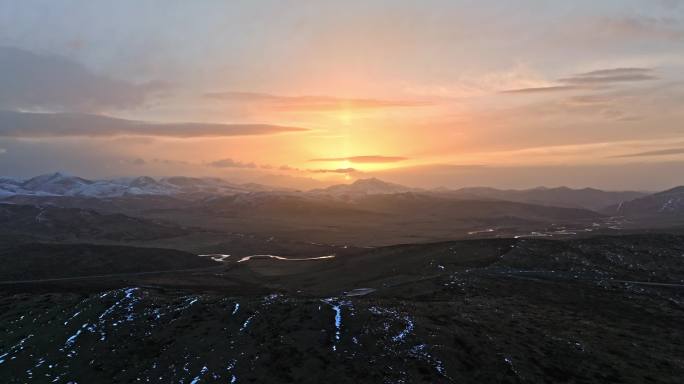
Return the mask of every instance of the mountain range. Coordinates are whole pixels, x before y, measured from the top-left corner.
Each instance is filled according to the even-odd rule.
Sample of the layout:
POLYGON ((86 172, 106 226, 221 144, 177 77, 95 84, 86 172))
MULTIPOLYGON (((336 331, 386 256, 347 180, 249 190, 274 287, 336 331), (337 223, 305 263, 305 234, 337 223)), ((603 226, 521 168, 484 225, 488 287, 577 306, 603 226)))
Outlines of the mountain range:
POLYGON ((599 210, 612 205, 642 197, 648 193, 633 191, 607 191, 591 188, 574 189, 566 187, 547 188, 543 187, 521 190, 505 190, 483 187, 474 187, 442 192, 442 194, 464 198, 488 199, 503 200, 553 206, 599 210))
POLYGON ((0 198, 17 195, 32 196, 70 196, 103 198, 113 197, 151 195, 162 196, 198 196, 232 194, 276 189, 256 184, 234 184, 219 178, 200 178, 179 176, 156 179, 146 176, 131 178, 122 178, 103 180, 91 180, 58 172, 55 173, 37 176, 26 180, 22 180, 4 177, 0 179, 0 198))
MULTIPOLYGON (((0 198, 19 196, 54 197, 59 196, 95 198, 109 198, 143 196, 170 196, 194 199, 259 192, 295 192, 290 190, 252 183, 243 184, 230 182, 220 178, 175 176, 156 179, 148 176, 95 180, 88 179, 58 172, 38 176, 24 180, 0 176, 0 198)), ((541 187, 523 190, 505 190, 483 187, 472 187, 453 190, 441 188, 435 189, 420 189, 387 182, 374 178, 356 180, 350 184, 341 184, 323 188, 310 190, 304 193, 313 196, 330 196, 343 199, 355 199, 363 196, 408 193, 428 194, 442 197, 466 200, 497 200, 571 208, 581 208, 599 211, 637 199, 647 197, 648 193, 633 191, 604 191, 592 188, 574 189, 566 187, 549 188, 541 187)))

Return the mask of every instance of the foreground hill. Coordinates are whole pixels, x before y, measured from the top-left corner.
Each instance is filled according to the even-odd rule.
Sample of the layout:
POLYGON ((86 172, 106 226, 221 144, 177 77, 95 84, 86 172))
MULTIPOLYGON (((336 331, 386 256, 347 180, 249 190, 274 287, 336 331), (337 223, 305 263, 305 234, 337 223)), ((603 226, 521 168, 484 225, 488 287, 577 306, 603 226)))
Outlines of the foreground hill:
POLYGON ((340 251, 334 258, 295 261, 263 257, 246 260, 227 258, 222 271, 128 276, 44 283, 6 285, 0 296, 0 374, 6 382, 134 382, 403 383, 533 383, 560 382, 679 383, 684 372, 683 291, 681 254, 684 250, 684 238, 676 236, 642 235, 556 241, 533 239, 498 239, 406 245, 373 249, 340 251))
POLYGON ((11 280, 55 279, 85 276, 120 274, 128 273, 135 274, 147 273, 157 271, 188 269, 217 266, 215 262, 207 258, 200 258, 193 254, 174 250, 123 246, 113 246, 82 244, 51 244, 30 243, 12 245, 4 244, 0 245, 0 281, 11 280))

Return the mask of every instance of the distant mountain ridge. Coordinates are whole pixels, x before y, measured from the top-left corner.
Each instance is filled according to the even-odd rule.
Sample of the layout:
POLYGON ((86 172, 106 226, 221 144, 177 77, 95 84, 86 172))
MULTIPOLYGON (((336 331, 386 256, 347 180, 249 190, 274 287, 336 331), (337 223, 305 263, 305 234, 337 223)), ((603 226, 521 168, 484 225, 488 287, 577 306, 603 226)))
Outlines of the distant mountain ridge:
POLYGON ((627 216, 641 216, 645 217, 649 216, 653 217, 660 216, 679 216, 684 215, 684 186, 679 186, 664 191, 645 196, 620 204, 614 205, 605 209, 605 213, 617 214, 627 216))
MULTIPOLYGON (((185 197, 193 199, 263 192, 283 193, 296 191, 252 183, 238 184, 214 177, 194 177, 180 176, 157 178, 145 176, 112 179, 92 180, 57 172, 23 180, 9 177, 0 177, 0 199, 23 197, 37 199, 56 197, 98 198, 144 197, 185 197)), ((310 197, 327 196, 345 199, 358 199, 365 196, 413 193, 464 200, 493 200, 569 208, 579 208, 610 213, 617 213, 617 207, 621 205, 626 209, 635 200, 648 197, 647 193, 634 191, 605 191, 592 188, 574 189, 566 187, 547 188, 543 187, 520 190, 507 190, 485 187, 472 187, 457 189, 438 188, 434 189, 421 189, 388 182, 375 178, 357 179, 351 184, 339 184, 303 192, 310 197)), ((653 211, 661 207, 671 199, 670 206, 662 209, 676 211, 680 209, 684 187, 680 187, 652 195, 651 199, 656 207, 642 208, 653 211)), ((640 204, 646 204, 644 199, 640 204)))
POLYGON ((387 182, 374 178, 360 179, 350 184, 341 184, 322 189, 313 190, 309 193, 356 197, 367 195, 392 194, 412 192, 466 200, 497 200, 539 205, 553 206, 569 208, 580 208, 594 210, 600 210, 612 205, 633 200, 647 195, 646 193, 634 191, 605 191, 592 188, 574 189, 567 187, 560 187, 552 188, 542 187, 520 190, 505 190, 487 187, 472 187, 457 189, 436 188, 432 190, 407 187, 402 185, 387 182))
POLYGON ((329 194, 338 196, 345 195, 361 195, 384 194, 389 194, 411 192, 418 191, 421 189, 408 187, 402 185, 386 182, 376 178, 370 178, 366 179, 359 179, 350 184, 340 184, 321 189, 317 189, 309 191, 310 193, 325 194, 329 194))
POLYGON ((547 205, 574 208, 582 208, 594 210, 600 210, 612 205, 633 200, 647 195, 646 193, 634 191, 605 191, 593 188, 589 188, 575 189, 567 187, 558 187, 552 188, 542 187, 520 190, 502 190, 493 188, 479 187, 475 187, 441 192, 449 195, 466 198, 481 198, 512 201, 532 204, 547 205))
POLYGON ((218 178, 208 178, 186 177, 181 176, 156 179, 148 176, 102 180, 91 180, 58 172, 55 173, 37 176, 26 180, 21 180, 9 178, 0 178, 0 198, 14 196, 62 196, 102 198, 113 197, 154 195, 159 196, 230 194, 250 192, 274 189, 256 184, 234 184, 218 178))

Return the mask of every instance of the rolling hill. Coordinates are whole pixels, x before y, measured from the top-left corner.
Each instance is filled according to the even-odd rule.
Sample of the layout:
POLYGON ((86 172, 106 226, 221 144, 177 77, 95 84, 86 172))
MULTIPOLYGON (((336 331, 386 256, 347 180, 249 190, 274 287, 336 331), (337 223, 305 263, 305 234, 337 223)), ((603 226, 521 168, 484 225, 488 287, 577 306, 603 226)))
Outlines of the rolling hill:
POLYGON ((183 235, 187 231, 177 226, 128 216, 121 214, 103 214, 89 209, 63 208, 47 206, 0 204, 0 231, 4 236, 15 235, 28 236, 48 240, 61 240, 65 241, 82 240, 132 241, 159 239, 183 235))
POLYGON ((684 219, 684 186, 680 186, 668 190, 645 196, 606 208, 603 212, 633 217, 650 217, 673 218, 680 217, 684 219))

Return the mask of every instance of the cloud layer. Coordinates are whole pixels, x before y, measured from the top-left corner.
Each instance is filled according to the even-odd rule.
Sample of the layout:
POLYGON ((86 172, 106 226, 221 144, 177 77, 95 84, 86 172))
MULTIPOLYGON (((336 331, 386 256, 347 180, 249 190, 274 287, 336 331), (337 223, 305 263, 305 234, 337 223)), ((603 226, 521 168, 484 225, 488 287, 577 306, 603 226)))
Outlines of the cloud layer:
POLYGON ((615 156, 613 157, 620 158, 639 157, 662 156, 684 154, 684 148, 673 148, 669 149, 650 151, 642 152, 615 156))
POLYGON ((339 168, 335 169, 313 169, 309 170, 309 172, 316 173, 329 173, 346 174, 358 172, 358 170, 354 168, 339 168))
POLYGON ((0 47, 0 108, 7 109, 94 112, 110 110, 130 109, 141 106, 152 96, 164 90, 166 86, 159 82, 152 82, 137 84, 97 74, 79 64, 64 57, 34 53, 23 49, 8 47, 0 47))
POLYGON ((214 167, 219 168, 255 168, 257 167, 255 163, 247 163, 238 161, 228 158, 222 159, 211 162, 207 165, 214 167))
POLYGON ((582 73, 569 77, 557 80, 562 83, 581 85, 605 85, 619 83, 654 80, 658 78, 652 74, 652 70, 647 68, 612 68, 582 73))
POLYGON ((409 159, 405 157, 393 156, 366 155, 366 156, 339 157, 335 158, 319 158, 308 160, 311 162, 328 162, 347 161, 353 163, 391 163, 403 161, 409 159))
POLYGON ((306 131, 305 128, 283 126, 264 124, 222 124, 200 123, 158 123, 121 119, 96 115, 63 113, 27 113, 7 111, 0 111, 0 137, 27 138, 68 137, 105 137, 128 136, 152 136, 181 138, 265 135, 289 132, 297 132, 306 131))
POLYGON ((434 103, 422 100, 390 100, 366 98, 343 98, 331 96, 316 96, 312 95, 302 96, 287 96, 249 92, 213 92, 205 94, 206 98, 235 102, 264 104, 274 109, 285 110, 305 110, 318 111, 333 110, 342 108, 357 109, 369 109, 392 108, 415 107, 428 106, 434 103))
POLYGON ((542 87, 534 87, 506 90, 502 93, 542 93, 570 91, 586 89, 592 89, 614 85, 622 83, 627 83, 649 81, 658 79, 653 70, 649 68, 609 68, 581 73, 555 80, 558 84, 542 87))

